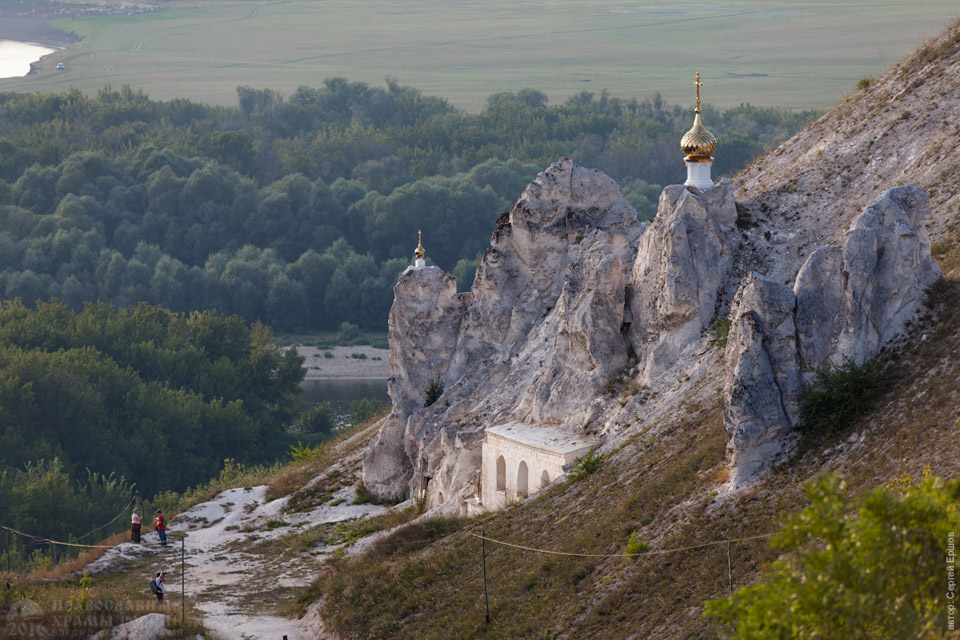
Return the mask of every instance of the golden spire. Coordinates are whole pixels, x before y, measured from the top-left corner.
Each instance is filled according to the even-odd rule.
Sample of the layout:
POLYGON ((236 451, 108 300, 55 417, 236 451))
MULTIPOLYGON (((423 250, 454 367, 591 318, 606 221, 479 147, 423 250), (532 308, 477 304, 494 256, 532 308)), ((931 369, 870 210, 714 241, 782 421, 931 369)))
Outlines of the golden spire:
POLYGON ((415 255, 417 259, 425 259, 425 251, 422 245, 422 241, 421 230, 418 230, 418 244, 415 250, 415 255))
POLYGON ((700 74, 698 71, 696 75, 696 81, 693 83, 696 87, 696 95, 697 105, 695 113, 701 113, 700 98, 700 87, 704 85, 700 81, 700 74))
POLYGON ((716 149, 717 141, 714 135, 703 126, 701 116, 702 111, 700 101, 700 87, 704 85, 700 81, 700 73, 698 72, 695 80, 697 105, 695 112, 695 118, 693 126, 681 139, 681 149, 685 155, 685 162, 709 162, 714 159, 710 156, 716 149))

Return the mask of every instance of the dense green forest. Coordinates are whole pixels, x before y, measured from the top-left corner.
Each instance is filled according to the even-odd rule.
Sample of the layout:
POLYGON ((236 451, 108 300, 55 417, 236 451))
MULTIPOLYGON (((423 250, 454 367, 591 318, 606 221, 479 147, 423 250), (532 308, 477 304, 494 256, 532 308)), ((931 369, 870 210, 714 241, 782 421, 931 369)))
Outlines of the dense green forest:
MULTIPOLYGON (((129 306, 145 301, 179 312, 210 309, 263 321, 282 331, 334 329, 346 320, 366 329, 383 330, 398 273, 410 262, 418 228, 424 229, 428 258, 457 276, 460 288, 467 289, 498 214, 507 209, 537 172, 562 155, 615 177, 641 217, 652 217, 662 185, 683 180, 683 164, 677 141, 693 120, 691 110, 664 104, 660 99, 624 100, 583 92, 558 105, 548 105, 545 94, 531 89, 491 96, 479 115, 456 110, 446 101, 388 81, 385 89, 331 78, 319 88, 302 87, 286 98, 271 90, 239 87, 237 108, 212 107, 184 99, 159 102, 125 86, 119 92, 107 87, 91 98, 74 89, 60 94, 0 93, 0 296, 33 305, 38 300, 58 298, 77 311, 88 300, 129 306)), ((714 174, 732 174, 764 150, 795 133, 816 114, 742 106, 721 112, 705 107, 704 119, 720 140, 714 174)))
MULTIPOLYGON (((283 353, 277 348, 267 327, 209 311, 183 315, 143 303, 127 311, 104 304, 88 304, 80 313, 59 302, 39 303, 34 311, 15 300, 0 304, 0 524, 61 540, 78 536, 115 516, 136 495, 148 498, 161 492, 180 491, 218 476, 227 458, 229 466, 275 461, 290 444, 286 429, 294 417, 304 361, 293 349, 283 353)), ((4 532, 0 555, 7 564, 22 562, 32 547, 4 532)))

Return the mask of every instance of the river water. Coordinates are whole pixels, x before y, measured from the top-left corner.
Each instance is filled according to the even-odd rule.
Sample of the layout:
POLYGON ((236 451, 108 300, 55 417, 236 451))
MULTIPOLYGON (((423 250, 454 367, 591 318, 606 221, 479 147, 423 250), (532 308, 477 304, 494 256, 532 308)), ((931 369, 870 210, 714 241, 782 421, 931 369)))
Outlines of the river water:
POLYGON ((30 65, 44 56, 53 53, 55 49, 35 44, 0 39, 0 78, 20 77, 28 74, 30 70, 30 65))
POLYGON ((372 398, 388 404, 390 400, 387 391, 387 379, 323 379, 319 380, 307 380, 300 384, 304 391, 299 398, 305 406, 314 406, 323 402, 329 402, 332 406, 338 425, 347 424, 349 420, 351 402, 366 398, 372 398))

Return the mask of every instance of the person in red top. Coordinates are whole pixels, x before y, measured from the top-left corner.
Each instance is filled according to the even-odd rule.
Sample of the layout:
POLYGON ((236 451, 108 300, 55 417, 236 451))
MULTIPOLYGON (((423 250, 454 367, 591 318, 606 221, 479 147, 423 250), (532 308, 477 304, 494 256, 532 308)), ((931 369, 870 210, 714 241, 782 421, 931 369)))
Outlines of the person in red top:
POLYGON ((156 527, 160 540, 161 546, 166 546, 166 519, 159 508, 156 513, 157 513, 156 522, 156 527))

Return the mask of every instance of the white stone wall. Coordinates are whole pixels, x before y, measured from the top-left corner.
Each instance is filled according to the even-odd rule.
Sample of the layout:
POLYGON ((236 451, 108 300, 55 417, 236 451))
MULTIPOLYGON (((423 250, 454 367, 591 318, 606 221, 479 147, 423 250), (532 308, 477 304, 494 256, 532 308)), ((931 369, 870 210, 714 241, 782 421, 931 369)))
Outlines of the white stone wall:
POLYGON ((589 451, 590 446, 581 451, 566 453, 555 452, 518 442, 487 431, 486 441, 482 445, 481 480, 482 502, 486 510, 497 510, 521 498, 517 493, 518 473, 522 462, 526 462, 528 473, 528 495, 533 495, 542 488, 542 475, 545 470, 549 477, 549 483, 556 481, 564 472, 562 467, 589 451), (501 455, 505 461, 505 490, 497 490, 497 461, 501 455))

